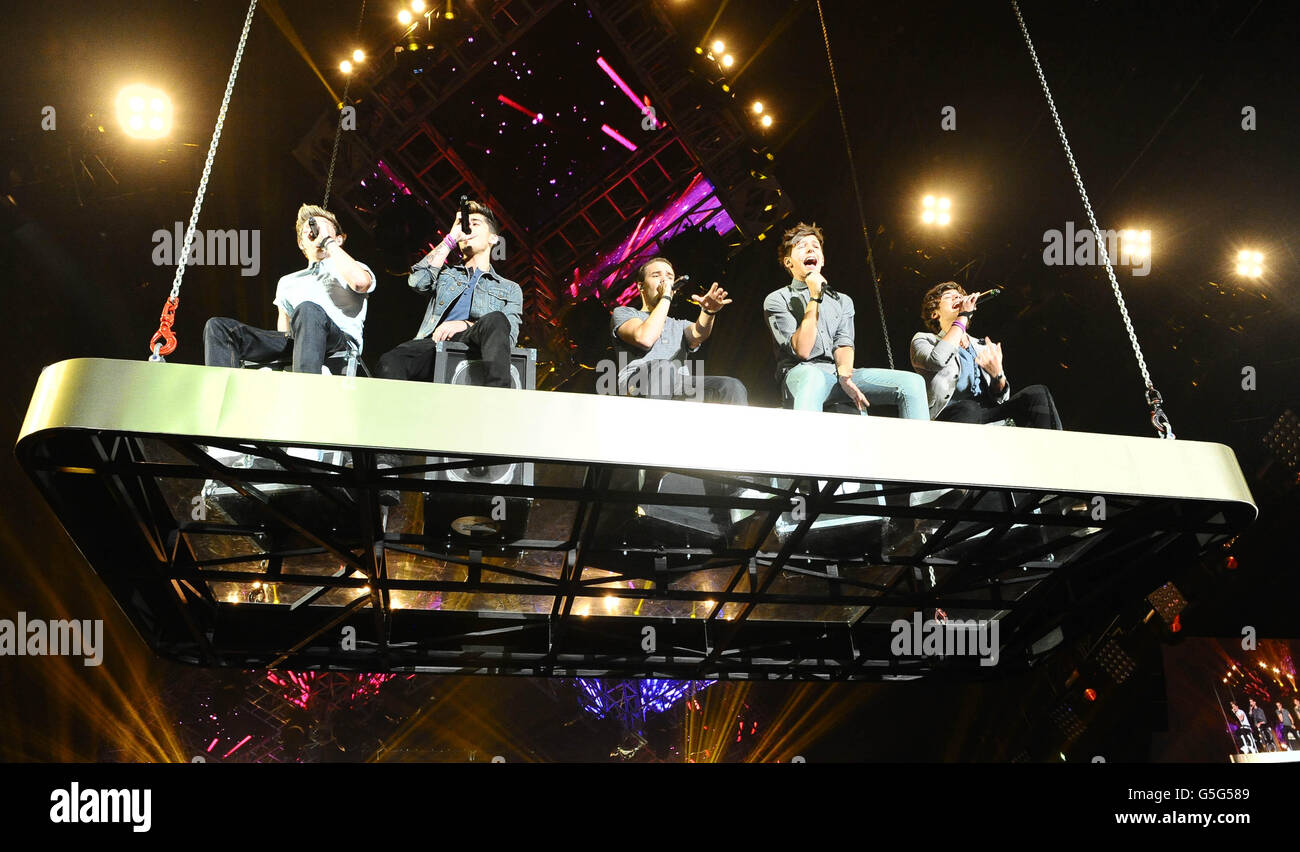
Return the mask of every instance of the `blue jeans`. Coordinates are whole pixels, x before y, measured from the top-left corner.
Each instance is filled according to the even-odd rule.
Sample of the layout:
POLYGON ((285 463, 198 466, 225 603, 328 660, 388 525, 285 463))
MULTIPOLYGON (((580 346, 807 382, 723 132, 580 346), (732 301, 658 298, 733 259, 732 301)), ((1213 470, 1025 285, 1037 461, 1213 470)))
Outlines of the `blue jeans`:
MULTIPOLYGON (((925 380, 916 373, 880 368, 856 368, 852 374, 853 381, 871 404, 896 405, 901 419, 930 420, 925 380)), ((793 409, 799 410, 821 411, 826 401, 834 394, 838 394, 843 402, 849 399, 839 385, 833 364, 802 363, 793 367, 784 375, 785 386, 793 400, 793 409)), ((870 408, 865 408, 860 413, 867 416, 870 408)))

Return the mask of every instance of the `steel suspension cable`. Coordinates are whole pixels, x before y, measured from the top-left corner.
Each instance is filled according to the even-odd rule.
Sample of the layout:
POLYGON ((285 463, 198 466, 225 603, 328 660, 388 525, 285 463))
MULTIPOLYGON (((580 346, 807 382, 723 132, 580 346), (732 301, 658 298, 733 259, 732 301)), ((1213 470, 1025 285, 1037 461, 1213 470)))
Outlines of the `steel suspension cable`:
POLYGON ((163 356, 175 351, 177 343, 175 334, 172 330, 184 273, 195 236, 197 223, 204 200, 212 167, 258 0, 251 0, 247 13, 211 140, 182 246, 180 250, 170 294, 161 314, 159 327, 150 340, 150 361, 160 362, 164 360, 163 356))
POLYGON ((866 250, 866 256, 881 323, 889 369, 894 369, 894 363, 877 272, 874 263, 874 255, 870 238, 863 200, 861 194, 848 130, 822 6, 821 0, 815 0, 818 13, 830 71, 831 79, 849 165, 850 177, 855 197, 866 250))
POLYGON ((1163 399, 1152 381, 1125 302, 1116 278, 1109 255, 1065 131, 1028 30, 1016 0, 1012 0, 1011 4, 1034 66, 1035 71, 1044 94, 1075 183, 1080 195, 1115 298, 1144 382, 1146 401, 1151 412, 1151 419, 1153 426, 1161 438, 1175 439, 1171 423, 1162 408, 1163 399))

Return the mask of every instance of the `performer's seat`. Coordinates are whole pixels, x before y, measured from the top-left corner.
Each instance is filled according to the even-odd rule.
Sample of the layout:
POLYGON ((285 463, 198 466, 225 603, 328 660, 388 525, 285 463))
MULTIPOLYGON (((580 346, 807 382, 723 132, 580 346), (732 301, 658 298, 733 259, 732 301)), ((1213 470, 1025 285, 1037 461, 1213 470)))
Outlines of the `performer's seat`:
MULTIPOLYGON (((368 378, 371 374, 361 357, 360 347, 348 337, 345 347, 327 355, 322 371, 338 376, 355 377, 359 369, 368 378)), ((241 364, 244 368, 255 369, 268 369, 276 371, 285 371, 292 367, 292 356, 268 361, 241 360, 241 364)))
MULTIPOLYGON (((469 347, 466 343, 442 341, 436 343, 436 350, 433 375, 433 381, 437 383, 483 385, 483 361, 467 358, 469 347)), ((511 386, 518 389, 536 390, 536 349, 515 347, 511 351, 511 386)))

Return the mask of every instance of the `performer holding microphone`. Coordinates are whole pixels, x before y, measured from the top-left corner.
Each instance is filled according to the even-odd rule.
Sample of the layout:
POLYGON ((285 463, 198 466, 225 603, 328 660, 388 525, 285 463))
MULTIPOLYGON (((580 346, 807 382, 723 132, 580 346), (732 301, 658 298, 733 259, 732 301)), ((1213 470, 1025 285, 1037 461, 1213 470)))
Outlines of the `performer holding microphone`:
POLYGON ((825 402, 834 396, 852 402, 863 416, 871 403, 897 404, 900 418, 928 420, 923 382, 918 376, 902 371, 877 368, 854 368, 854 306, 850 296, 832 291, 822 273, 824 260, 822 231, 815 225, 800 223, 783 234, 778 260, 792 279, 789 284, 769 294, 764 301, 765 316, 777 350, 778 373, 797 410, 821 411, 825 402))
MULTIPOLYGON (((463 342, 469 346, 469 356, 485 361, 486 375, 484 384, 489 387, 510 388, 510 354, 517 340, 522 318, 522 291, 517 283, 498 274, 491 265, 491 250, 500 241, 498 219, 486 205, 462 198, 461 208, 443 240, 428 255, 413 266, 407 282, 415 291, 432 293, 415 339, 402 343, 381 357, 378 370, 379 378, 424 381, 432 381, 437 341, 463 342), (461 264, 447 264, 452 248, 461 250, 461 264)), ((400 466, 401 456, 385 453, 377 455, 377 466, 382 469, 400 466)), ((378 495, 381 505, 394 506, 401 501, 397 490, 381 490, 378 495)))
POLYGON ((371 268, 351 257, 343 248, 345 237, 334 214, 316 205, 302 204, 298 212, 295 227, 297 242, 309 265, 305 269, 280 277, 274 301, 278 311, 277 331, 262 330, 228 317, 211 317, 204 329, 205 365, 238 368, 242 361, 269 362, 292 356, 292 371, 319 375, 327 356, 346 347, 348 339, 361 351, 368 300, 377 283, 371 268))
POLYGON ((922 320, 932 331, 916 333, 911 342, 911 362, 914 369, 925 378, 931 417, 936 420, 986 424, 1013 418, 1018 425, 1061 430, 1062 426, 1051 392, 1044 385, 1030 385, 1012 394, 1004 371, 1002 346, 986 337, 982 341, 967 334, 981 294, 968 294, 954 281, 934 285, 923 297, 921 307, 922 320))
POLYGON ((486 367, 485 386, 509 388, 510 353, 517 340, 522 318, 522 291, 518 284, 498 274, 491 265, 491 250, 499 242, 499 224, 493 212, 485 205, 466 200, 442 242, 433 251, 412 267, 407 284, 420 293, 432 292, 416 337, 383 355, 377 372, 381 378, 431 381, 437 341, 463 342, 469 346, 471 357, 482 358, 486 367), (451 250, 458 247, 462 256, 462 264, 446 264, 451 250))
POLYGON ((696 398, 728 404, 747 405, 747 390, 738 379, 724 376, 693 375, 688 365, 690 353, 696 352, 712 333, 715 315, 731 301, 716 282, 694 302, 700 306, 699 318, 693 322, 668 316, 677 279, 671 263, 663 257, 653 257, 640 265, 635 274, 641 297, 641 310, 626 306, 615 307, 611 317, 611 330, 620 359, 617 381, 619 393, 665 399, 696 398))

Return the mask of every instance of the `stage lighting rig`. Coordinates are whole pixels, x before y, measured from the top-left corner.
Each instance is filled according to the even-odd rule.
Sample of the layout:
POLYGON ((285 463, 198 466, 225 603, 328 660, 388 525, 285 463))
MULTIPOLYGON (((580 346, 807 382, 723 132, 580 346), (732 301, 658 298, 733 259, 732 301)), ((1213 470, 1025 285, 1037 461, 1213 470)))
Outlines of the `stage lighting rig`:
POLYGON ((116 98, 117 115, 122 128, 128 136, 143 139, 158 139, 167 136, 171 129, 174 111, 171 100, 162 90, 139 84, 123 88, 116 98))
POLYGON ((1263 274, 1263 254, 1257 251, 1249 250, 1240 250, 1238 254, 1236 272, 1243 277, 1258 278, 1263 274))
POLYGON ((933 195, 926 195, 922 200, 922 210, 921 219, 923 223, 932 225, 945 226, 951 223, 951 200, 946 197, 937 197, 933 195))

